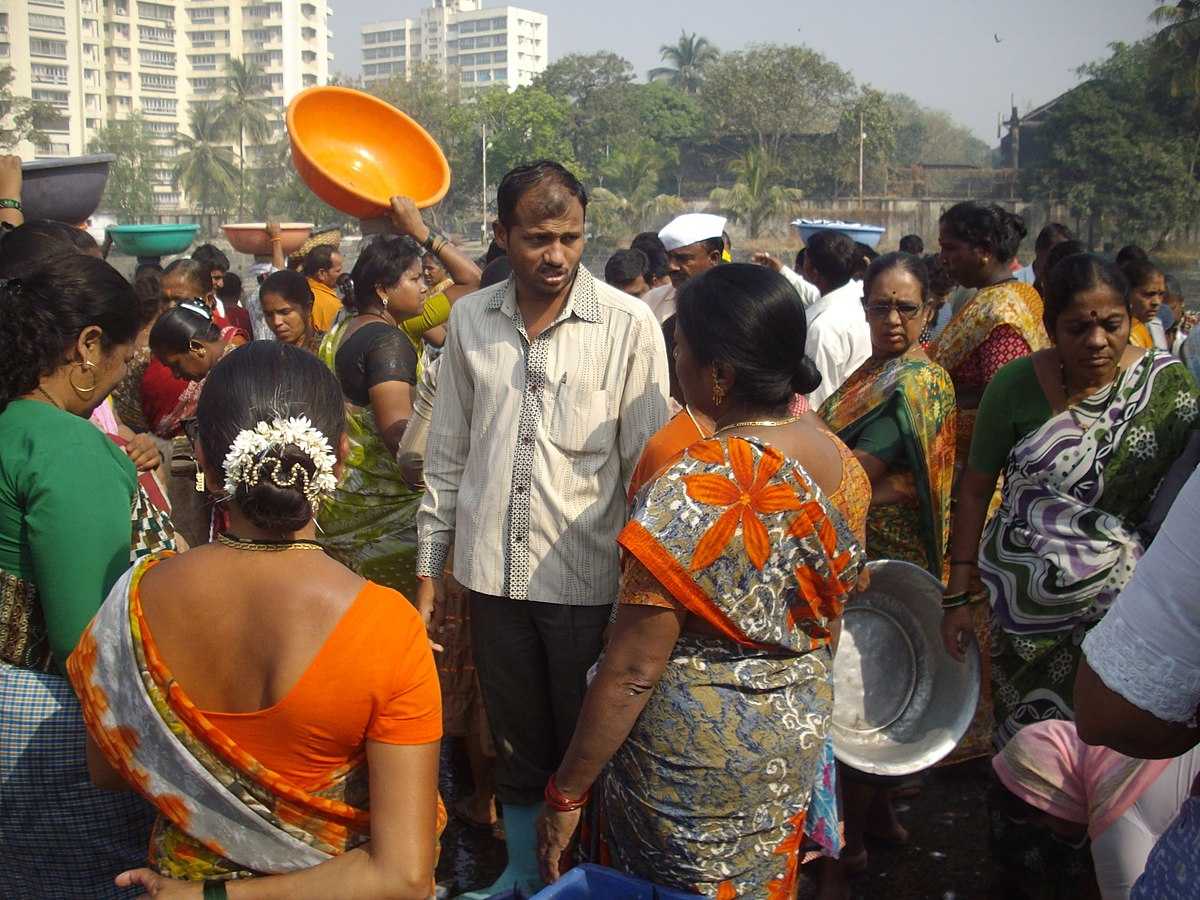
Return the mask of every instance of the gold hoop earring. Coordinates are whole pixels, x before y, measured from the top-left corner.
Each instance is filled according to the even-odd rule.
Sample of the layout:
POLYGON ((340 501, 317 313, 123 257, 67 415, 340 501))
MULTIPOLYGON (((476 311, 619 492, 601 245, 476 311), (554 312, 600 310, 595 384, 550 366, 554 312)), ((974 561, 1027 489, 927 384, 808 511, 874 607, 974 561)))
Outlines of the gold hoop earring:
POLYGON ((81 369, 85 372, 91 371, 92 384, 88 387, 82 387, 76 384, 73 372, 68 374, 68 380, 72 388, 81 399, 87 399, 97 390, 97 379, 94 371, 95 365, 89 361, 84 360, 81 365, 81 369))

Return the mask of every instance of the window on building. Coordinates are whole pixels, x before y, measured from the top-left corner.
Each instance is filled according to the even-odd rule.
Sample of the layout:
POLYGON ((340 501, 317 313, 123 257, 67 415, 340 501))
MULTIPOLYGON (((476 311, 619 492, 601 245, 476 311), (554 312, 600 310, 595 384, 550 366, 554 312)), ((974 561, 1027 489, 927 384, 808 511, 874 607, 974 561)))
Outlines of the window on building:
POLYGON ((30 51, 31 55, 62 59, 66 59, 66 42, 35 37, 31 36, 29 40, 30 51))
POLYGON ((0 12, 0 34, 8 34, 9 13, 5 12, 0 12))
POLYGON ((155 204, 159 207, 175 207, 180 205, 181 201, 181 194, 178 192, 156 192, 154 195, 155 204))
POLYGON ((175 15, 175 11, 174 7, 163 4, 148 2, 137 2, 137 9, 140 18, 159 20, 166 22, 174 22, 175 15))
POLYGON ((318 83, 316 74, 304 73, 302 77, 303 84, 307 87, 314 86, 318 83))
POLYGON ((139 25, 138 28, 140 40, 151 43, 173 44, 175 39, 175 31, 171 28, 162 28, 139 25))
POLYGON ((201 54, 199 55, 191 55, 190 60, 193 68, 200 69, 215 69, 217 64, 217 56, 214 54, 201 54))
POLYGON ((162 68, 174 68, 176 63, 176 54, 172 52, 156 50, 140 49, 139 54, 140 61, 143 65, 162 68))
POLYGON ((97 118, 87 118, 85 121, 85 127, 90 130, 98 130, 101 126, 101 120, 97 118))
MULTIPOLYGON (((60 33, 65 33, 65 17, 31 12, 28 16, 29 25, 30 29, 60 33)), ((4 18, 7 20, 7 13, 4 18)))
POLYGON ((177 107, 177 101, 173 98, 147 97, 143 99, 143 111, 148 114, 161 115, 175 115, 177 107))
POLYGON ((491 80, 491 75, 490 71, 483 70, 476 73, 476 80, 485 82, 491 80))
POLYGON ((199 9, 188 9, 189 17, 192 24, 215 24, 217 19, 216 14, 217 10, 214 8, 203 8, 199 9))
POLYGON ((458 30, 460 34, 474 33, 476 30, 476 23, 473 21, 463 21, 458 24, 458 30))
POLYGON ((11 51, 10 44, 6 42, 0 44, 0 58, 9 58, 11 51))
POLYGON ((463 71, 461 74, 461 80, 464 82, 471 82, 475 81, 475 73, 472 71, 463 71))
POLYGON ((491 26, 492 30, 504 30, 507 26, 507 21, 506 17, 496 17, 491 20, 491 26))
POLYGON ((507 74, 507 70, 502 68, 492 70, 492 76, 493 80, 500 81, 506 80, 507 74))
POLYGON ((69 144, 64 142, 51 142, 37 145, 36 152, 39 157, 64 157, 68 155, 70 151, 69 144))
POLYGON ((69 104, 69 95, 67 92, 38 88, 33 88, 31 92, 31 99, 35 101, 49 103, 59 107, 67 107, 69 104))
MULTIPOLYGON (((146 133, 155 137, 173 137, 176 132, 176 127, 174 123, 170 122, 162 122, 146 121, 144 125, 146 133)), ((126 101, 124 105, 129 106, 128 102, 129 98, 120 98, 126 101)))
POLYGON ((152 73, 140 73, 140 83, 143 90, 166 91, 174 92, 176 84, 176 80, 175 76, 152 73))
POLYGON ((492 62, 497 63, 506 63, 508 56, 507 51, 500 51, 492 53, 492 62))
POLYGON ((66 66, 51 65, 34 63, 31 67, 31 78, 34 82, 46 84, 66 84, 68 80, 68 71, 66 66))

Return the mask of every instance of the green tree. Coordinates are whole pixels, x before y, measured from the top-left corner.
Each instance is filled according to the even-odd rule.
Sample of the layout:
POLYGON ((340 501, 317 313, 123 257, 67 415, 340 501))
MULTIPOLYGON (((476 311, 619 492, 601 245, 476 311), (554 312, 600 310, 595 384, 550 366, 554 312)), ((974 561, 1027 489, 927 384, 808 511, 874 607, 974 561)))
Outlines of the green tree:
POLYGON ((60 115, 51 104, 35 101, 28 98, 14 98, 12 94, 12 83, 16 74, 11 66, 0 67, 0 151, 10 151, 25 140, 40 145, 48 141, 44 129, 52 120, 58 119, 60 115))
POLYGON ((681 31, 678 41, 673 45, 663 44, 660 49, 660 57, 666 66, 654 68, 648 74, 650 81, 665 81, 687 94, 697 94, 704 80, 705 68, 719 57, 719 50, 705 38, 681 31))
POLYGON ((717 137, 734 138, 733 145, 749 140, 772 159, 780 159, 783 141, 798 134, 828 133, 836 129, 843 109, 853 98, 854 81, 848 73, 819 53, 807 47, 765 44, 751 46, 745 50, 723 54, 707 67, 700 98, 717 137))
POLYGON ((157 149, 140 114, 136 114, 127 119, 111 121, 97 132, 89 144, 89 153, 113 153, 116 157, 111 164, 100 209, 115 213, 123 223, 131 223, 154 214, 155 208, 152 175, 154 161, 159 158, 157 149))
POLYGON ((1180 0, 1176 3, 1159 5, 1151 15, 1151 21, 1161 27, 1152 41, 1157 52, 1151 58, 1151 75, 1161 83, 1165 83, 1171 97, 1183 99, 1185 106, 1185 114, 1194 137, 1188 164, 1190 173, 1195 175, 1197 163, 1200 159, 1200 0, 1180 0))
POLYGON ((944 112, 924 107, 905 94, 891 94, 886 97, 895 122, 895 145, 892 158, 893 165, 906 167, 922 163, 944 163, 989 166, 991 161, 992 148, 944 112))
POLYGON ((238 207, 239 221, 243 220, 246 196, 245 172, 246 168, 246 141, 259 145, 271 138, 274 113, 269 101, 265 98, 263 80, 266 74, 260 65, 229 57, 226 64, 226 79, 225 90, 217 108, 224 130, 229 134, 236 134, 238 139, 238 168, 239 172, 238 207))
POLYGON ((228 209, 230 199, 238 193, 241 174, 233 153, 225 143, 227 134, 217 110, 210 104, 193 104, 189 111, 189 133, 178 133, 175 138, 178 154, 173 172, 174 184, 185 192, 197 204, 201 217, 220 209, 228 209))
POLYGON ((1160 246, 1177 226, 1189 220, 1200 196, 1192 169, 1194 149, 1192 136, 1182 127, 1168 96, 1156 92, 1152 71, 1153 41, 1130 46, 1116 43, 1109 59, 1084 69, 1091 79, 1062 98, 1051 110, 1039 131, 1044 144, 1038 161, 1025 172, 1027 191, 1067 203, 1082 217, 1087 218, 1093 243, 1108 232, 1123 242, 1135 238, 1160 246))
POLYGON ((511 93, 502 87, 496 87, 476 97, 480 120, 488 125, 489 170, 501 174, 520 164, 543 158, 553 159, 571 168, 578 168, 568 136, 571 114, 570 106, 565 99, 552 96, 539 87, 521 87, 511 93))
POLYGON ((317 225, 334 225, 350 222, 349 217, 330 207, 313 194, 292 166, 290 139, 283 133, 280 138, 262 147, 258 165, 251 175, 252 188, 249 211, 253 219, 264 221, 270 219, 278 221, 311 222, 317 225))
POLYGON ((714 188, 710 196, 711 203, 736 222, 745 223, 750 239, 757 238, 769 220, 788 213, 803 196, 799 190, 779 185, 780 167, 767 151, 759 147, 752 147, 730 166, 737 179, 731 188, 714 188))
POLYGON ((830 159, 836 198, 838 191, 857 187, 860 145, 860 125, 865 136, 862 140, 862 149, 865 183, 872 192, 885 193, 887 189, 888 166, 896 145, 896 130, 895 113, 884 94, 865 86, 852 104, 844 109, 837 130, 837 154, 830 159))
POLYGON ((589 173, 597 171, 600 165, 611 153, 614 146, 627 141, 643 127, 634 100, 639 86, 633 84, 634 70, 628 61, 616 54, 602 52, 591 54, 570 54, 550 65, 535 81, 535 86, 551 96, 569 101, 571 115, 567 132, 573 151, 573 156, 589 173))
POLYGON ((697 98, 686 94, 661 81, 633 86, 632 105, 640 125, 635 132, 635 140, 648 141, 659 158, 659 187, 677 195, 683 194, 683 149, 701 137, 705 131, 705 116, 697 98))

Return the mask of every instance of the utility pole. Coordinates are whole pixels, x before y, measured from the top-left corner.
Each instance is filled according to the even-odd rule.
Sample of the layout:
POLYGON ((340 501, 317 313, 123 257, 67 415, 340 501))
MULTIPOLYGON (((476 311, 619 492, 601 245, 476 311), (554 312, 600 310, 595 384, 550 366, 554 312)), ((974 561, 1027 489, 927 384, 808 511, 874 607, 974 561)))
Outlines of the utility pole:
POLYGON ((481 241, 486 248, 488 241, 488 205, 487 154, 488 150, 486 122, 481 124, 482 132, 482 183, 481 194, 482 208, 481 241))
POLYGON ((864 165, 865 143, 864 118, 863 111, 860 106, 859 117, 859 161, 858 184, 859 205, 860 211, 864 208, 864 165))

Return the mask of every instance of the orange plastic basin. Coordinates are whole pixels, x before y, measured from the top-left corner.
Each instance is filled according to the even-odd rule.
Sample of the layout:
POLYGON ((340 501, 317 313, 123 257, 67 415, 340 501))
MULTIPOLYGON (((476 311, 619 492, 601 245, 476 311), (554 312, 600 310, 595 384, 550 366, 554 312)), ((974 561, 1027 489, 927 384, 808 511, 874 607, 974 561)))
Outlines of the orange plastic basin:
POLYGON ((444 197, 450 186, 450 167, 440 147, 420 125, 400 110, 369 94, 346 87, 326 86, 308 88, 292 99, 287 112, 287 124, 295 169, 313 193, 331 206, 348 215, 363 219, 379 217, 387 213, 392 195, 410 196, 420 208, 434 205, 444 197))

